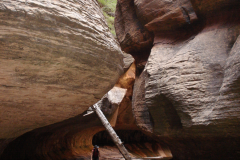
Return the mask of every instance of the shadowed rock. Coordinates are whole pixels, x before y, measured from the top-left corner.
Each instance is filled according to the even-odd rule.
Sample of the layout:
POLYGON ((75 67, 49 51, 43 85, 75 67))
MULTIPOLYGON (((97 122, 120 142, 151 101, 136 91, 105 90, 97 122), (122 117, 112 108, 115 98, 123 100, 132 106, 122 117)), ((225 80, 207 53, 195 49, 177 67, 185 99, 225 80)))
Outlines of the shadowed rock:
POLYGON ((239 146, 235 143, 229 143, 233 138, 235 142, 239 142, 239 116, 240 98, 239 94, 240 90, 239 83, 239 44, 240 22, 239 12, 240 4, 239 0, 165 0, 161 1, 153 0, 134 0, 126 2, 123 0, 119 0, 116 13, 116 30, 117 36, 123 50, 127 48, 126 52, 133 55, 136 60, 137 71, 136 80, 133 93, 133 112, 137 126, 153 135, 158 136, 159 140, 168 143, 175 159, 233 159, 239 156, 239 146), (145 39, 137 34, 141 29, 153 37, 153 41, 141 47, 134 47, 145 39), (123 40, 123 37, 127 37, 131 35, 129 40, 123 40), (144 48, 150 48, 148 54, 144 48), (123 27, 126 22, 128 22, 128 26, 123 27), (133 50, 138 48, 137 53, 133 50), (212 145, 215 149, 210 149, 212 145), (218 139, 222 139, 221 143, 218 139))

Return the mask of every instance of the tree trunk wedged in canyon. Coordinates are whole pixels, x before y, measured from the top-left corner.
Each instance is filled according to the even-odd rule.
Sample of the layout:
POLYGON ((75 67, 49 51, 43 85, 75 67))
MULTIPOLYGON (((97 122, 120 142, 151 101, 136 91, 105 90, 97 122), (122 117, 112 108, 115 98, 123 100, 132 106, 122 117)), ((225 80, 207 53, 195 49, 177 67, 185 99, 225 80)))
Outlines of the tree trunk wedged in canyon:
POLYGON ((131 157, 128 152, 124 146, 124 145, 120 139, 117 135, 116 133, 109 122, 108 121, 105 116, 100 109, 97 104, 96 104, 92 106, 92 109, 95 110, 95 111, 102 123, 112 139, 115 144, 118 148, 121 153, 126 160, 131 160, 131 157))
POLYGON ((240 18, 239 14, 240 8, 240 1, 236 0, 165 0, 161 1, 153 0, 132 0, 131 5, 124 3, 124 0, 119 0, 116 12, 116 19, 115 24, 117 36, 123 50, 132 55, 136 59, 137 73, 133 94, 133 113, 138 127, 147 132, 158 137, 158 139, 167 143, 176 159, 233 159, 239 156, 240 128, 239 124, 240 110, 240 75, 239 66, 240 62, 239 58, 240 54, 239 50, 240 18), (149 33, 153 39, 152 43, 144 44, 142 49, 139 43, 145 39, 138 36, 142 34, 137 34, 141 28, 144 33, 149 33), (129 35, 135 40, 132 44, 130 40, 122 40, 129 35), (133 15, 136 15, 134 20, 129 21, 133 15), (134 49, 135 45, 139 46, 137 52, 134 49), (126 22, 131 23, 127 26, 123 27, 126 22), (144 48, 150 48, 148 54, 144 48), (144 55, 150 55, 147 59, 144 55), (136 25, 142 27, 131 27, 136 25), (140 66, 146 64, 144 68, 140 66))
POLYGON ((0 26, 0 87, 0 118, 0 138, 9 138, 18 136, 33 129, 56 123, 75 116, 82 113, 90 106, 97 102, 106 92, 112 88, 120 76, 123 72, 123 57, 122 52, 117 42, 110 32, 97 2, 98 1, 92 0, 70 1, 50 0, 35 1, 31 0, 5 0, 0 2, 0 15, 1 19, 0 26))

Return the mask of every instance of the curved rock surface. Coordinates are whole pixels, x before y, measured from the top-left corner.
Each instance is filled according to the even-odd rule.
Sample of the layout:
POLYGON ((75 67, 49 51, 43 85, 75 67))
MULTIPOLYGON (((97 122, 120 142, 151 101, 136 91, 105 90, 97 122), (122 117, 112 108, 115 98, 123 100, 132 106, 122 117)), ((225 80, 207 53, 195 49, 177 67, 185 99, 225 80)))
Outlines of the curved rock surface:
POLYGON ((9 138, 18 136, 30 130, 68 119, 82 113, 90 106, 98 101, 107 91, 111 89, 116 82, 123 71, 123 56, 120 47, 110 32, 96 0, 85 0, 77 1, 67 0, 63 1, 59 0, 43 0, 39 1, 27 0, 5 0, 0 2, 0 15, 1 19, 0 24, 0 92, 0 138, 9 138))
POLYGON ((116 12, 116 30, 117 36, 123 50, 133 55, 136 60, 137 74, 133 94, 133 113, 137 124, 139 128, 155 136, 159 141, 163 141, 167 143, 176 159, 234 159, 239 156, 240 128, 239 124, 240 110, 240 75, 239 71, 240 19, 239 13, 240 9, 240 2, 236 0, 167 0, 160 1, 156 0, 133 0, 126 2, 123 0, 119 0, 116 12), (144 33, 149 33, 152 37, 152 43, 145 43, 142 46, 138 44, 150 39, 141 35, 140 30, 144 33), (151 48, 147 54, 145 48, 151 48), (130 23, 126 27, 126 22, 130 23), (138 51, 133 50, 137 47, 138 51), (141 65, 146 64, 145 68, 141 65))

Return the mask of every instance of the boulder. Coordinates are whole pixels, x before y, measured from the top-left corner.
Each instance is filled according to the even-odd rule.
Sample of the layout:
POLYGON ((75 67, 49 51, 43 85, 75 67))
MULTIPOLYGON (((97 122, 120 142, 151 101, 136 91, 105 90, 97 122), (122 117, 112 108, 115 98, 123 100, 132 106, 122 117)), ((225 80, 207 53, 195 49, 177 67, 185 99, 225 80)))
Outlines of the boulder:
POLYGON ((106 92, 112 88, 120 76, 123 72, 123 54, 117 42, 110 32, 98 4, 95 0, 72 1, 48 0, 37 1, 27 0, 6 0, 0 2, 0 15, 1 19, 0 28, 0 78, 0 118, 0 138, 11 138, 16 137, 33 129, 56 123, 75 116, 84 112, 90 106, 97 102, 106 92))

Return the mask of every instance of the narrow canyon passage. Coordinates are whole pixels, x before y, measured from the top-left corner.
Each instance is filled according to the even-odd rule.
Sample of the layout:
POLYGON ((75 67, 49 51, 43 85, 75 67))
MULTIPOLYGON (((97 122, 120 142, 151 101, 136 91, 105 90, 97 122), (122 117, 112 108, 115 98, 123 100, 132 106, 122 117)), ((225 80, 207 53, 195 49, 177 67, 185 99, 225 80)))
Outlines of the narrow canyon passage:
MULTIPOLYGON (((164 145, 160 145, 159 142, 158 142, 149 136, 146 135, 139 130, 117 130, 116 132, 119 137, 129 152, 132 158, 156 157, 161 157, 159 156, 166 157, 171 158, 171 154, 170 150, 167 149, 169 148, 163 148, 164 145)), ((100 132, 99 132, 93 136, 92 144, 95 145, 99 145, 100 147, 100 151, 104 152, 103 153, 102 157, 105 159, 110 158, 108 159, 115 158, 120 158, 122 157, 111 139, 106 131, 102 131, 100 132)))
POLYGON ((0 2, 0 155, 0 160, 89 160, 94 145, 100 146, 101 160, 108 159, 122 160, 123 158, 91 106, 97 104, 124 144, 132 158, 160 157, 164 159, 181 160, 235 160, 240 158, 240 16, 240 0, 73 0, 5 0, 0 2))
MULTIPOLYGON (((33 131, 27 133, 15 139, 9 143, 0 158, 2 160, 15 160, 19 159, 24 160, 64 160, 83 159, 90 159, 91 150, 94 145, 100 145, 101 157, 104 159, 108 159, 114 158, 118 159, 122 158, 122 156, 115 145, 113 143, 110 137, 98 119, 97 119, 95 114, 92 115, 84 117, 81 115, 63 122, 49 126, 37 129, 33 131), (80 122, 86 124, 79 126, 80 122)), ((150 137, 138 130, 117 130, 116 132, 132 156, 137 158, 146 157, 150 157, 167 156, 171 157, 171 152, 167 147, 165 148, 156 141, 150 137)))

